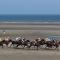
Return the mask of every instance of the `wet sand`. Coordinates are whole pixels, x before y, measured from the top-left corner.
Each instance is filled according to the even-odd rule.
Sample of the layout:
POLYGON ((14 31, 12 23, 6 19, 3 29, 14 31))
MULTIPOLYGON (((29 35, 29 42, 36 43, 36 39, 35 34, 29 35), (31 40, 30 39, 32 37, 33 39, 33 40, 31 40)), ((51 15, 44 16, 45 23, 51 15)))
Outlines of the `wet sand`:
POLYGON ((1 36, 5 35, 3 34, 3 30, 7 31, 6 32, 6 35, 13 36, 20 36, 20 35, 24 37, 26 37, 26 38, 31 40, 39 37, 43 38, 53 35, 59 35, 60 37, 60 25, 52 25, 48 24, 50 25, 46 24, 48 25, 44 24, 32 25, 27 24, 29 25, 25 24, 26 25, 22 24, 0 24, 0 36, 1 36))
POLYGON ((53 51, 55 50, 49 50, 51 51, 47 50, 37 50, 39 51, 35 50, 28 50, 16 49, 5 48, 3 49, 0 48, 0 59, 3 60, 60 60, 60 51, 55 51, 57 50, 53 51))

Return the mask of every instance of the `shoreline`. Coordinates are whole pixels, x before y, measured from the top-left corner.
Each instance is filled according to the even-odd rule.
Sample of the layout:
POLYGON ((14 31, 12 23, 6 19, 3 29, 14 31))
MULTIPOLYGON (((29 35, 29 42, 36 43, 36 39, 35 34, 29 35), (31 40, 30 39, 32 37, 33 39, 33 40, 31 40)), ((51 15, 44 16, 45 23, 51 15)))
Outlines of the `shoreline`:
POLYGON ((6 24, 19 25, 60 25, 60 21, 56 22, 58 21, 50 21, 52 22, 44 21, 45 22, 38 21, 34 22, 36 21, 28 21, 30 22, 26 21, 22 22, 18 21, 17 22, 11 21, 12 22, 6 21, 2 21, 1 20, 0 25, 3 24, 3 25, 6 24))

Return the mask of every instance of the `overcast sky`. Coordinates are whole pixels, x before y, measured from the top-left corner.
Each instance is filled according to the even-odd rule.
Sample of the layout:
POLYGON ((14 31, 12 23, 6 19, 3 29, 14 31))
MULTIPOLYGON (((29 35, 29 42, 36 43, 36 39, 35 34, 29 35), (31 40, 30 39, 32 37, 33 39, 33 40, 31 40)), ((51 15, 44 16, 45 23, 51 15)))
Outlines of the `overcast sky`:
POLYGON ((60 0, 0 0, 0 14, 60 14, 60 0))

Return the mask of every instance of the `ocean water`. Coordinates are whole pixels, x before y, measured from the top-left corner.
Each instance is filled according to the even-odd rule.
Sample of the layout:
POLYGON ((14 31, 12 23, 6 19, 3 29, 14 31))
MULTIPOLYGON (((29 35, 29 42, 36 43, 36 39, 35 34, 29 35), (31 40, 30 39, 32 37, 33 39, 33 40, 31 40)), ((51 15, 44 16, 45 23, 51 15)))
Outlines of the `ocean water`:
POLYGON ((43 22, 41 23, 60 23, 60 15, 0 15, 0 22, 36 22, 34 23, 38 22, 37 23, 43 22))

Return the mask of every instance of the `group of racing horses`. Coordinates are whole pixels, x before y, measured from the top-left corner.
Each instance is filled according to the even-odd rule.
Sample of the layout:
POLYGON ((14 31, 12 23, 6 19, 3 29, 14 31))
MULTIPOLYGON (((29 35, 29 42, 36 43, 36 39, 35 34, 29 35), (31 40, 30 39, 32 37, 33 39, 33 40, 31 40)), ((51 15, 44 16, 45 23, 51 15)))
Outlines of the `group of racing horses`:
POLYGON ((42 46, 43 47, 44 45, 44 48, 51 48, 55 47, 55 49, 59 49, 58 48, 60 44, 60 41, 50 40, 52 41, 47 41, 44 39, 39 39, 41 40, 37 39, 34 40, 30 41, 32 40, 27 40, 24 38, 22 39, 16 40, 14 41, 13 39, 9 39, 6 41, 5 39, 1 41, 0 42, 0 47, 1 45, 3 49, 4 47, 4 43, 7 47, 10 43, 10 46, 8 47, 14 46, 12 47, 19 48, 17 47, 22 46, 23 49, 27 47, 27 48, 31 49, 30 48, 33 46, 35 50, 35 46, 38 51, 38 48, 42 46))

